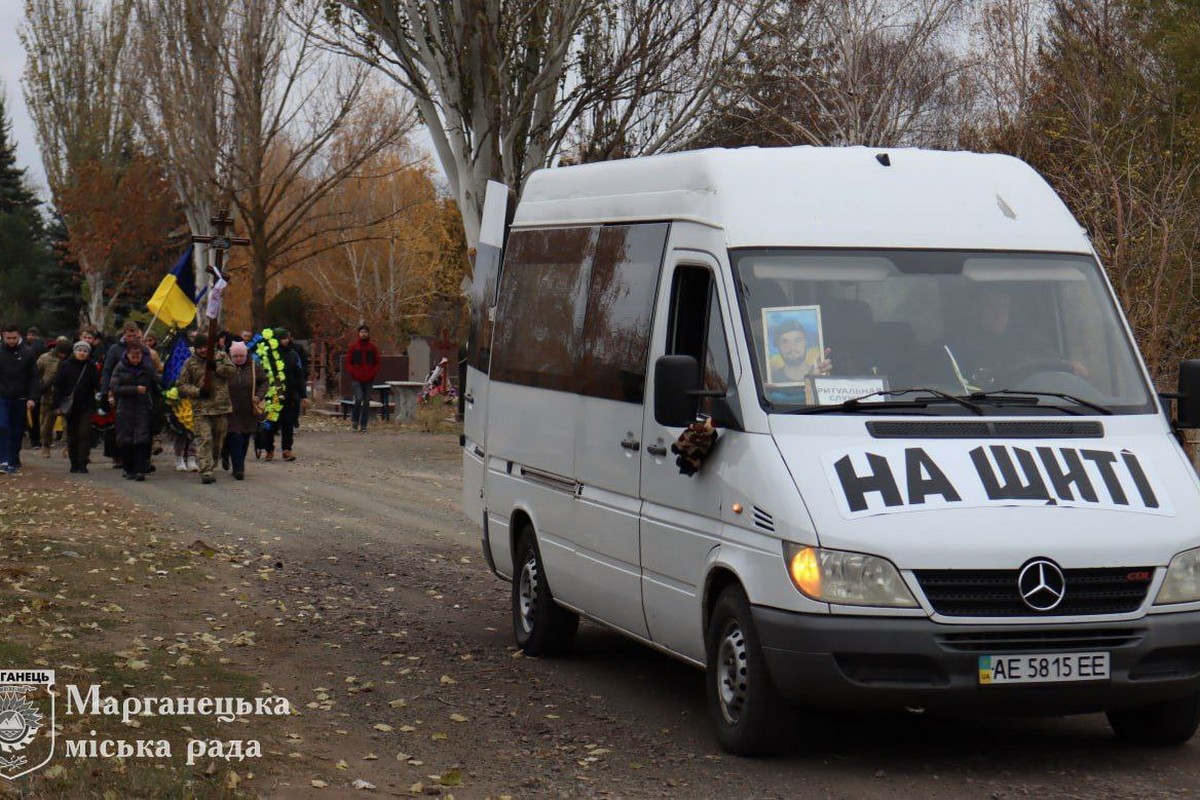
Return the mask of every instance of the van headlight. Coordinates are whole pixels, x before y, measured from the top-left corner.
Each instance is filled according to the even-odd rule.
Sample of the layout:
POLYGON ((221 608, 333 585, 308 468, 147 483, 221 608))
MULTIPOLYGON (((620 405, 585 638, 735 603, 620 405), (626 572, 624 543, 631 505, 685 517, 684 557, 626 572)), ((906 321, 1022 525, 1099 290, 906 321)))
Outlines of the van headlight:
POLYGON ((816 601, 834 604, 885 607, 914 607, 918 605, 894 565, 886 559, 864 554, 804 546, 784 542, 784 556, 789 575, 794 585, 802 594, 816 601))
POLYGON ((1196 548, 1175 555, 1170 562, 1165 579, 1155 601, 1155 605, 1173 604, 1200 601, 1200 548, 1196 548))

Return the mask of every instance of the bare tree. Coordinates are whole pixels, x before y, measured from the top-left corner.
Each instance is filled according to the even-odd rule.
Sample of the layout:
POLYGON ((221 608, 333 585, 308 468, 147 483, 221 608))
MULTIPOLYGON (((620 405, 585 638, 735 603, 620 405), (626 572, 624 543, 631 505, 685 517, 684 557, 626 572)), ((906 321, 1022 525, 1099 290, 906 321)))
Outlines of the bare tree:
MULTIPOLYGON (((22 82, 54 204, 61 209, 81 169, 90 164, 109 172, 117 172, 133 157, 134 125, 129 113, 131 96, 136 90, 127 55, 132 14, 132 0, 114 0, 98 3, 93 0, 27 0, 25 22, 19 34, 28 56, 22 82)), ((102 327, 107 323, 110 269, 127 266, 115 264, 108 258, 92 259, 85 249, 76 256, 86 281, 87 305, 91 323, 102 327)), ((66 214, 68 230, 74 220, 66 214)))
MULTIPOLYGON (((792 120, 792 128, 798 141, 826 145, 949 145, 965 114, 968 101, 963 73, 966 62, 956 50, 953 38, 968 6, 967 0, 830 0, 791 6, 790 13, 803 15, 800 25, 811 57, 795 84, 807 113, 792 120)), ((773 109, 763 107, 760 112, 772 116, 773 109)))
MULTIPOLYGON (((219 172, 221 144, 229 128, 229 111, 225 44, 232 0, 135 0, 137 43, 135 50, 142 89, 135 107, 139 127, 168 173, 193 235, 211 235, 210 220, 222 198, 222 181, 219 172)), ((196 287, 206 283, 207 252, 204 245, 197 246, 196 287)))
POLYGON ((225 68, 230 92, 230 143, 223 153, 222 168, 229 182, 229 191, 250 240, 251 314, 255 326, 265 325, 268 281, 328 247, 326 234, 360 225, 350 213, 320 202, 382 151, 399 143, 414 125, 414 115, 388 92, 372 91, 369 66, 319 49, 312 36, 323 15, 323 0, 299 0, 291 5, 292 19, 285 17, 283 5, 275 0, 235 0, 225 68))
MULTIPOLYGON (((1014 132, 1022 130, 1017 123, 1028 115, 1035 86, 1039 42, 1045 31, 1049 7, 1048 0, 989 0, 980 8, 973 26, 973 70, 980 89, 979 118, 976 125, 988 136, 1003 130, 1014 132)), ((1006 149, 1014 155, 1023 155, 1027 149, 1025 141, 1018 139, 1006 142, 1006 149)))
POLYGON ((460 210, 468 244, 477 242, 486 180, 499 179, 518 190, 532 170, 552 164, 567 147, 573 158, 604 158, 660 151, 685 141, 708 122, 702 110, 756 27, 752 23, 766 0, 610 0, 606 3, 587 0, 328 0, 333 27, 326 38, 382 70, 412 95, 460 210))

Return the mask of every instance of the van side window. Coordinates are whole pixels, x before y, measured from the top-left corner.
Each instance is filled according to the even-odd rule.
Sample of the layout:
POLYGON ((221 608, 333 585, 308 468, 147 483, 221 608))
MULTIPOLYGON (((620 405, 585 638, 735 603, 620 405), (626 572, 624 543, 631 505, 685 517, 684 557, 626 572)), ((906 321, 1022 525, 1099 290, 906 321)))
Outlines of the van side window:
POLYGON ((492 380, 563 391, 575 391, 576 366, 580 353, 580 334, 587 295, 586 286, 599 230, 596 226, 547 230, 515 231, 510 238, 502 274, 492 355, 492 380))
POLYGON ((577 390, 583 395, 636 403, 643 401, 654 302, 669 223, 604 226, 599 235, 589 281, 588 299, 580 345, 577 390))
MULTIPOLYGON (((733 376, 718 296, 711 271, 703 267, 681 266, 676 268, 673 280, 670 322, 666 354, 692 355, 700 362, 703 372, 702 379, 704 388, 711 390, 727 390, 733 376)), ((711 398, 705 398, 702 408, 706 413, 711 405, 711 398)))

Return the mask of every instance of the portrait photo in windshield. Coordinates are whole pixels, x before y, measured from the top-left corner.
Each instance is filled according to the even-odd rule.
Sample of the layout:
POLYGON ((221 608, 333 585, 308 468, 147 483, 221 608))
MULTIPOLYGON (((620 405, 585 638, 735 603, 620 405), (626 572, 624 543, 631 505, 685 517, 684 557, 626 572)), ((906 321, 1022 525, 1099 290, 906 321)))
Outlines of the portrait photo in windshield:
POLYGON ((820 306, 786 306, 762 309, 761 315, 768 373, 767 383, 777 386, 803 386, 808 378, 817 372, 824 352, 824 341, 822 329, 820 306))

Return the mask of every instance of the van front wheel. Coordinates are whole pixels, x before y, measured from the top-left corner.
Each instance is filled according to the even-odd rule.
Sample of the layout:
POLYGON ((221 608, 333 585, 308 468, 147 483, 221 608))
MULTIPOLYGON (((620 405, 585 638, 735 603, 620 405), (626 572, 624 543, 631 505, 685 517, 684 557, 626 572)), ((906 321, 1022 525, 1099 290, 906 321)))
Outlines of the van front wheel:
POLYGON ((558 654, 569 652, 573 646, 579 622, 578 615, 563 608, 554 601, 537 546, 533 528, 527 524, 519 534, 515 558, 516 572, 512 586, 512 616, 516 642, 526 655, 535 656, 558 654))
POLYGON ((1179 700, 1160 703, 1133 709, 1116 710, 1107 712, 1107 718, 1118 738, 1133 744, 1157 746, 1164 746, 1184 744, 1194 737, 1200 722, 1200 693, 1196 693, 1179 700))
POLYGON ((785 743, 788 725, 793 713, 787 703, 780 697, 771 680, 752 619, 749 601, 740 586, 729 586, 718 597, 708 628, 706 685, 709 710, 719 743, 728 751, 741 756, 762 755, 777 752, 785 743))

